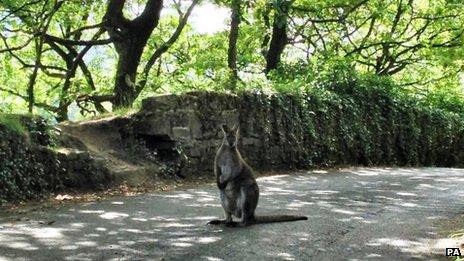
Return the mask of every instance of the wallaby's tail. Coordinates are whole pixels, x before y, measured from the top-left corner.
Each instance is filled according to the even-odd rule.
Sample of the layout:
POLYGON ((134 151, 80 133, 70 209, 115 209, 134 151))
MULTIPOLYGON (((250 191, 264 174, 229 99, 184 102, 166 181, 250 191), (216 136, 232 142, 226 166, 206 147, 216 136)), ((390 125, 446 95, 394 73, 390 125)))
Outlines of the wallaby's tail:
POLYGON ((266 223, 285 222, 296 221, 303 220, 307 220, 309 219, 305 216, 285 215, 273 215, 269 216, 255 216, 254 221, 253 223, 257 224, 262 223, 266 223))

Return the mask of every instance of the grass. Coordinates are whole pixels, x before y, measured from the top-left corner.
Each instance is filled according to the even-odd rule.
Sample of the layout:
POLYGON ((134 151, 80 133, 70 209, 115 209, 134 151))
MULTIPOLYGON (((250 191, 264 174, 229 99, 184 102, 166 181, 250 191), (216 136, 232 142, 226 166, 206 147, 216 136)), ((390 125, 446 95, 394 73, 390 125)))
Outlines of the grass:
POLYGON ((21 122, 19 115, 13 114, 8 114, 0 113, 0 125, 4 126, 8 129, 12 131, 21 135, 22 135, 26 134, 26 130, 24 126, 21 122))

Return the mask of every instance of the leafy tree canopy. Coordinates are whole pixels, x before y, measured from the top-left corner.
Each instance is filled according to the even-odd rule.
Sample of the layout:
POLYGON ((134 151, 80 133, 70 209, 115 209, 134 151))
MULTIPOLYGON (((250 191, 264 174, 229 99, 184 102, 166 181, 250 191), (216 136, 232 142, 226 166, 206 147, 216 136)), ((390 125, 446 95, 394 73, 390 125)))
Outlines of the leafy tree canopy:
POLYGON ((0 8, 0 112, 35 112, 55 118, 59 121, 109 111, 117 107, 135 106, 145 97, 160 93, 181 92, 202 89, 220 91, 234 91, 249 89, 296 92, 318 86, 318 80, 334 71, 341 77, 347 73, 373 75, 393 81, 398 92, 418 97, 425 103, 452 111, 464 113, 464 93, 461 80, 464 54, 464 3, 456 0, 328 0, 256 0, 250 1, 228 0, 131 0, 125 1, 103 0, 1 0, 0 8), (209 34, 198 33, 190 18, 195 11, 206 6, 228 10, 230 14, 222 30, 209 34))

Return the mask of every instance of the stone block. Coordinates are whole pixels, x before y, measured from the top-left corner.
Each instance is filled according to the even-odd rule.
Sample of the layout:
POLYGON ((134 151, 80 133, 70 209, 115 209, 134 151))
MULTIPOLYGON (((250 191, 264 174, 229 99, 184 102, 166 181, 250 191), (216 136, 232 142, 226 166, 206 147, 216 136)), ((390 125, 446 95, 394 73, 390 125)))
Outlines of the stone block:
POLYGON ((105 158, 97 157, 99 158, 94 157, 92 158, 93 160, 93 166, 98 170, 105 170, 107 167, 107 162, 105 158))
POLYGON ((188 151, 188 155, 191 157, 196 158, 201 158, 205 156, 206 154, 210 153, 211 149, 211 143, 208 141, 198 141, 192 144, 194 145, 190 147, 188 151))
POLYGON ((261 144, 261 140, 256 138, 253 138, 245 137, 243 138, 242 139, 242 145, 245 146, 251 146, 249 145, 260 146, 261 144))
POLYGON ((172 135, 174 139, 178 139, 187 140, 191 138, 190 129, 189 127, 173 127, 172 130, 172 135))
POLYGON ((144 99, 142 102, 142 111, 148 111, 159 110, 164 111, 171 110, 177 108, 179 99, 177 95, 171 94, 167 94, 169 95, 161 95, 144 99))
POLYGON ((189 127, 191 132, 191 134, 194 139, 198 139, 202 137, 203 135, 203 130, 202 132, 203 127, 202 123, 196 112, 192 110, 177 110, 171 117, 172 121, 171 122, 173 126, 182 126, 189 127))
POLYGON ((188 126, 188 115, 190 115, 190 113, 194 113, 190 110, 185 110, 181 109, 183 110, 178 110, 165 116, 167 116, 170 118, 172 126, 188 126))
POLYGON ((232 127, 239 122, 239 114, 238 110, 234 109, 232 110, 226 110, 222 111, 221 116, 224 122, 230 127, 232 127))
MULTIPOLYGON (((144 134, 155 135, 162 135, 164 134, 170 136, 172 135, 171 128, 171 122, 169 118, 170 117, 160 116, 162 117, 153 118, 149 121, 146 122, 145 131, 143 132, 144 134)), ((137 128, 136 130, 135 128, 134 132, 138 132, 137 128)))
POLYGON ((192 136, 195 139, 201 138, 203 134, 202 129, 202 125, 199 118, 193 113, 190 113, 188 117, 188 126, 190 127, 192 136))
POLYGON ((200 158, 202 154, 200 149, 198 147, 194 147, 190 149, 188 153, 188 156, 194 158, 200 158))
POLYGON ((198 110, 198 106, 199 106, 198 102, 199 98, 198 97, 194 95, 185 94, 179 97, 180 98, 178 106, 178 108, 194 110, 198 110))

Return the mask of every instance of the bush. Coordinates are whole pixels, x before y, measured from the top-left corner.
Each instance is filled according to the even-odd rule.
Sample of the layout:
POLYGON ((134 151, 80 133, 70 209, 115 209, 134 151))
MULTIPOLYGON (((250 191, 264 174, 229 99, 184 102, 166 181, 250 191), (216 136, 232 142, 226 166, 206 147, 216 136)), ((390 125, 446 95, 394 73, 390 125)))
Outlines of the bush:
POLYGON ((16 133, 17 134, 21 135, 25 135, 26 133, 25 127, 23 125, 19 116, 18 115, 8 114, 0 114, 0 124, 9 130, 16 133))
MULTIPOLYGON (((264 146, 260 152, 264 168, 268 162, 275 162, 273 166, 302 168, 344 165, 445 166, 462 166, 464 162, 464 115, 426 105, 423 101, 400 92, 390 79, 364 75, 358 76, 348 73, 340 73, 335 76, 329 73, 320 76, 319 82, 304 92, 284 92, 268 95, 257 93, 243 93, 239 95, 242 104, 247 104, 249 100, 256 100, 251 103, 259 106, 240 109, 240 118, 245 119, 252 119, 262 135, 264 146)), ((250 124, 245 121, 240 124, 250 124)))
POLYGON ((0 144, 0 188, 2 188, 0 195, 0 201, 9 200, 18 200, 35 197, 46 192, 61 189, 63 180, 60 165, 52 150, 44 145, 50 145, 50 137, 49 128, 45 121, 41 118, 21 115, 10 115, 4 114, 0 116, 0 137, 2 137, 0 144))

